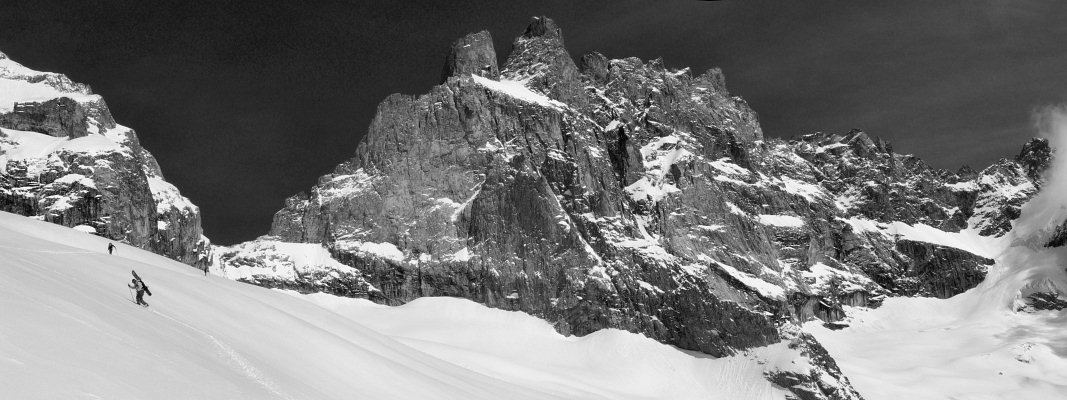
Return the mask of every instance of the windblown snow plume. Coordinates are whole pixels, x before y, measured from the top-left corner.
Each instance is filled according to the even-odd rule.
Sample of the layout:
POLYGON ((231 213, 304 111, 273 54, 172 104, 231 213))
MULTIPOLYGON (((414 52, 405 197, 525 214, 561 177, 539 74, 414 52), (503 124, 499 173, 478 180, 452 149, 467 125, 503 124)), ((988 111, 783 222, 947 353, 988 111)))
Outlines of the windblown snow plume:
MULTIPOLYGON (((1067 217, 1067 167, 1067 158, 1063 157, 1067 149, 1067 104, 1043 109, 1035 114, 1035 123, 1042 136, 1048 139, 1053 152, 1052 161, 1044 176, 1046 183, 1037 196, 1024 206, 1022 215, 1016 222, 1013 232, 1015 239, 1014 246, 1033 240, 1048 240, 1058 226, 1062 224, 1067 217)), ((1036 247, 1045 243, 1034 243, 1036 247)))
POLYGON ((996 279, 987 279, 987 284, 998 287, 997 295, 989 298, 1009 305, 1016 309, 1025 307, 1032 296, 1036 294, 1062 298, 1067 296, 1067 248, 1063 247, 1062 239, 1067 233, 1065 223, 1067 219, 1067 105, 1046 107, 1035 114, 1035 123, 1042 136, 1048 139, 1053 152, 1052 161, 1044 176, 1045 184, 1037 195, 1023 207, 1020 218, 1016 221, 1010 236, 1011 242, 999 261, 1002 266, 996 279))

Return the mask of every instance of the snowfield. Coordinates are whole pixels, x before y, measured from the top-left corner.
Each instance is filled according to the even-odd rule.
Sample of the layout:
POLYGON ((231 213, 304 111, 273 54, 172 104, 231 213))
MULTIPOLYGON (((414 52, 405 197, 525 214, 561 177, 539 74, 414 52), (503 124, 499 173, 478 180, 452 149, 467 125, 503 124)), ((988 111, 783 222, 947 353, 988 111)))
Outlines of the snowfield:
POLYGON ((806 323, 805 329, 817 337, 835 359, 855 388, 869 400, 913 399, 918 400, 975 399, 1062 399, 1067 397, 1067 314, 1062 312, 1016 313, 1006 310, 975 311, 972 307, 981 293, 972 291, 948 300, 921 298, 890 298, 878 309, 850 309, 850 327, 840 331, 830 331, 817 322, 806 323))
POLYGON ((165 258, 118 243, 114 256, 106 254, 107 240, 75 230, 7 213, 0 215, 0 398, 23 399, 660 399, 783 399, 786 392, 772 386, 761 374, 768 367, 803 368, 790 363, 796 356, 784 343, 717 360, 685 352, 635 334, 608 329, 582 338, 561 336, 548 323, 522 313, 491 309, 463 299, 424 298, 400 307, 386 307, 362 300, 270 290, 213 276, 165 258), (138 271, 155 296, 145 297, 151 308, 134 305, 128 288, 132 269, 138 271))

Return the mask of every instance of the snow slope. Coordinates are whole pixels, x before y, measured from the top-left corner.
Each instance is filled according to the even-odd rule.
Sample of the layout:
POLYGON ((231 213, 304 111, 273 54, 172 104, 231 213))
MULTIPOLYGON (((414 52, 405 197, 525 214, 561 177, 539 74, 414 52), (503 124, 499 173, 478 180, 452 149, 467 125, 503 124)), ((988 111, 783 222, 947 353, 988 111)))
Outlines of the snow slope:
POLYGON ((687 399, 782 399, 785 395, 761 376, 767 367, 804 368, 791 363, 795 356, 784 343, 728 358, 714 359, 693 355, 631 333, 609 329, 581 338, 559 336, 546 322, 521 313, 490 309, 462 299, 425 298, 392 309, 360 300, 320 295, 307 296, 257 287, 214 276, 142 250, 119 244, 114 256, 106 253, 107 240, 74 230, 0 212, 0 394, 0 398, 213 399, 462 399, 687 399), (152 306, 144 309, 132 303, 127 287, 133 268, 145 279, 155 296, 145 298, 152 306))
POLYGON ((1016 313, 1003 309, 974 312, 973 308, 981 293, 969 292, 948 300, 925 298, 889 298, 881 308, 870 310, 850 309, 850 327, 840 331, 830 331, 814 321, 804 327, 819 339, 849 377, 854 387, 869 400, 912 399, 1048 399, 1067 398, 1067 333, 1063 332, 1067 317, 1064 312, 1016 313))

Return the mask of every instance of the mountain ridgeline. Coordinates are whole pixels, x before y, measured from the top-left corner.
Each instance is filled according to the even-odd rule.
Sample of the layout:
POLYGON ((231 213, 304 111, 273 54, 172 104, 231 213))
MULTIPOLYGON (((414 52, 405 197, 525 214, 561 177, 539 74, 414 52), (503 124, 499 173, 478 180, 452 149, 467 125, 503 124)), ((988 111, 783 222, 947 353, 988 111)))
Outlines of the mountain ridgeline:
POLYGON ((187 264, 203 267, 210 261, 210 242, 203 236, 199 209, 180 194, 177 188, 165 181, 154 157, 141 146, 134 131, 116 123, 102 97, 92 93, 89 86, 74 82, 62 74, 36 71, 22 66, 0 52, 0 210, 37 218, 46 221, 83 230, 152 251, 187 264))
POLYGON ((857 130, 842 134, 814 134, 788 140, 764 138, 756 113, 741 98, 730 95, 719 68, 700 73, 667 69, 660 60, 610 59, 596 52, 582 56, 576 64, 565 48, 561 31, 549 18, 537 17, 516 41, 501 67, 488 32, 472 33, 454 43, 447 57, 442 82, 421 96, 393 94, 382 102, 354 157, 340 164, 307 192, 291 197, 276 215, 269 235, 252 242, 215 250, 221 273, 260 285, 365 297, 386 304, 401 304, 423 296, 461 296, 498 308, 524 311, 552 322, 559 332, 582 335, 609 327, 638 332, 668 344, 717 356, 787 340, 804 349, 814 367, 808 375, 768 371, 768 378, 804 398, 859 398, 818 342, 795 329, 796 322, 817 318, 830 322, 843 317, 842 305, 875 306, 887 296, 952 296, 980 284, 992 260, 980 250, 955 247, 939 239, 963 231, 998 237, 1008 231, 1021 206, 1036 190, 1049 153, 1047 141, 1032 140, 1014 160, 1005 159, 979 172, 965 168, 955 173, 933 169, 914 156, 894 153, 891 145, 857 130), (270 243, 320 243, 340 263, 297 266, 270 243), (293 274, 262 266, 273 261, 297 270, 293 274))

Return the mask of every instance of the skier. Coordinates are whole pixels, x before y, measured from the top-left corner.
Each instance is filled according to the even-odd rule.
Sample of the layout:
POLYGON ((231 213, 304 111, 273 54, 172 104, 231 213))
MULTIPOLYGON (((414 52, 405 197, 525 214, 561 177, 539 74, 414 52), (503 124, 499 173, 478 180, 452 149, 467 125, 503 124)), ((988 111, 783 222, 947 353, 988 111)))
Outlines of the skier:
POLYGON ((132 289, 136 290, 136 304, 141 305, 146 307, 149 305, 143 300, 143 296, 148 288, 138 279, 134 278, 128 286, 131 290, 132 289))
POLYGON ((108 249, 109 255, 112 254, 115 247, 113 243, 109 243, 108 245, 108 249))

